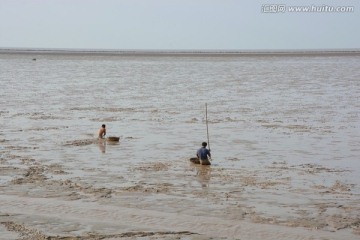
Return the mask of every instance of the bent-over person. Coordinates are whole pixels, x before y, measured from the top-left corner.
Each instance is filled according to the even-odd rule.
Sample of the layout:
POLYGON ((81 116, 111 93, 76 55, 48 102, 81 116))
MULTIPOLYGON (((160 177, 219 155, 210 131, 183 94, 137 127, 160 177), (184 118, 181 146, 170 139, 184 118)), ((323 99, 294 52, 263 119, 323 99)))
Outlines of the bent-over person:
POLYGON ((100 129, 99 127, 98 134, 98 138, 100 138, 101 139, 105 137, 106 133, 106 125, 104 124, 103 123, 100 129))
POLYGON ((197 152, 197 156, 201 165, 211 165, 210 160, 209 162, 209 158, 211 158, 211 155, 210 150, 209 150, 206 148, 207 144, 208 143, 204 142, 203 141, 202 146, 197 152))

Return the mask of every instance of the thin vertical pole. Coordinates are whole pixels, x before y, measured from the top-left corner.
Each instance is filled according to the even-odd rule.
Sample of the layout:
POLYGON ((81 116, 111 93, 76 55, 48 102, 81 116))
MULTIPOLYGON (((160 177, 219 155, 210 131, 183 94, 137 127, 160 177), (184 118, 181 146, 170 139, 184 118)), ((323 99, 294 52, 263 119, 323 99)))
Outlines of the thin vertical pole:
POLYGON ((205 103, 206 113, 206 122, 207 134, 207 138, 209 150, 210 150, 210 144, 209 135, 208 124, 207 109, 207 103, 205 103))

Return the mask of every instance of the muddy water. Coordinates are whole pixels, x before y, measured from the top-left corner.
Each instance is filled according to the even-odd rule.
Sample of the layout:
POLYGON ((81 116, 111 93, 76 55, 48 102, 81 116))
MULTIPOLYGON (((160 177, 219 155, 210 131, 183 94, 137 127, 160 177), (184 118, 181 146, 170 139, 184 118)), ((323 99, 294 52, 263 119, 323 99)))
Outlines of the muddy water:
POLYGON ((71 237, 117 239, 206 239, 210 238, 247 239, 360 239, 360 162, 360 81, 360 56, 256 56, 248 57, 220 56, 216 57, 164 56, 36 55, 0 54, 0 123, 0 201, 0 235, 3 239, 61 237, 71 237), (213 158, 211 167, 191 165, 188 160, 206 139, 205 102, 208 106, 210 144, 213 158), (109 136, 121 136, 119 144, 95 140, 96 131, 104 122, 107 126, 109 136))

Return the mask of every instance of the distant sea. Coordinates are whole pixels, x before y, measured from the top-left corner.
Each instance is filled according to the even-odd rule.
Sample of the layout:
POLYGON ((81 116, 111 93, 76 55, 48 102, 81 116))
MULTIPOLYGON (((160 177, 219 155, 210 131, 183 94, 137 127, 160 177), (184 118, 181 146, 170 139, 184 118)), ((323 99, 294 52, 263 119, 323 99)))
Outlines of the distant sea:
POLYGON ((152 50, 130 49, 125 50, 113 49, 72 49, 62 48, 57 49, 35 48, 0 48, 0 53, 12 53, 35 54, 85 54, 108 55, 154 55, 158 55, 162 56, 167 55, 181 55, 190 56, 194 55, 219 56, 225 55, 238 56, 249 56, 272 55, 290 56, 309 55, 360 55, 360 49, 311 49, 293 50, 289 49, 279 50, 152 50))

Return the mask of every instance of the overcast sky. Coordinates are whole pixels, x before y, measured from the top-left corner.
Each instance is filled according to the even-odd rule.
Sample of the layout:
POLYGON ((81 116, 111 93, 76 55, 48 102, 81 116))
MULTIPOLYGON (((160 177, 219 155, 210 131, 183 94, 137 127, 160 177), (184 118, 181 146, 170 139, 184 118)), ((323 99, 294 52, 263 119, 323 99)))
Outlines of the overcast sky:
POLYGON ((112 49, 146 49, 191 50, 195 49, 210 50, 225 50, 308 49, 360 49, 360 1, 356 0, 242 0, 0 0, 0 48, 13 47, 38 48, 112 49), (292 6, 323 6, 333 7, 350 6, 354 8, 352 12, 333 13, 327 12, 299 13, 289 12, 292 6), (268 13, 275 11, 272 4, 286 4, 280 13, 268 13))

